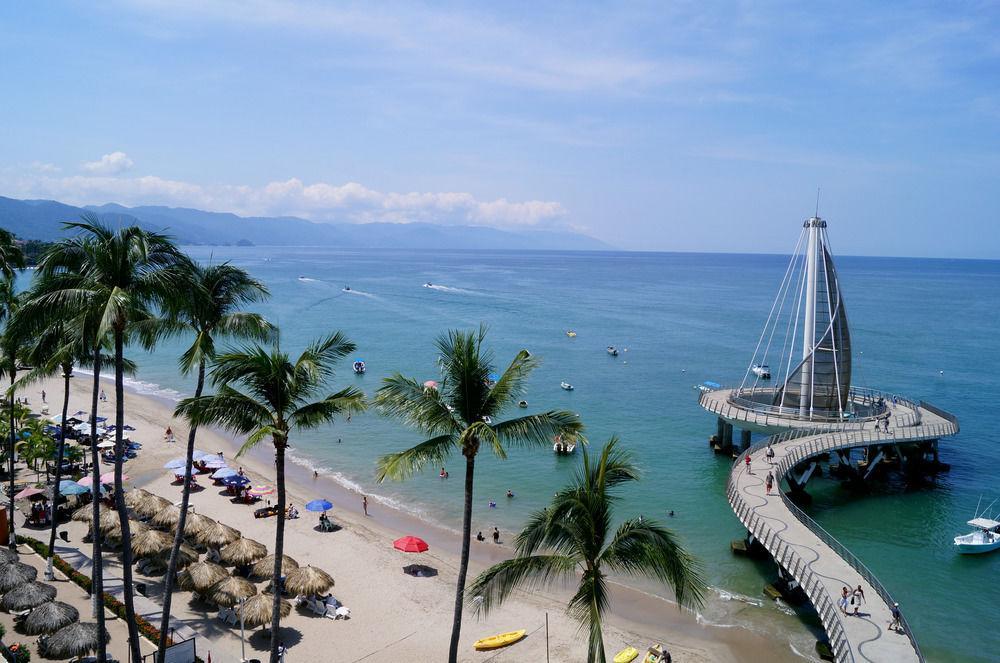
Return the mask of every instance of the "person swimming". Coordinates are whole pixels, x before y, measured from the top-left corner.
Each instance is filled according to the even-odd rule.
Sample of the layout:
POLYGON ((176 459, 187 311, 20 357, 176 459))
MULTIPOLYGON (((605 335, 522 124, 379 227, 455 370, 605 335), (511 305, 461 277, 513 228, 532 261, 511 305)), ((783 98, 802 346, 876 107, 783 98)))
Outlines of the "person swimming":
POLYGON ((509 498, 513 498, 514 496, 514 494, 509 488, 506 492, 506 497, 509 498))
POLYGON ((495 500, 491 499, 489 501, 489 508, 496 508, 497 506, 497 504, 495 500))

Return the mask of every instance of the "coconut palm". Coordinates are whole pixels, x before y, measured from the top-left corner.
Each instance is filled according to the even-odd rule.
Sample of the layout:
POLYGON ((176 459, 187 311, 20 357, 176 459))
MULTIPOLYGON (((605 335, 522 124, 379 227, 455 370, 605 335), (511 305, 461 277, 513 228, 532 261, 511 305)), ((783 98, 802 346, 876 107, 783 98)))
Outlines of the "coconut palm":
MULTIPOLYGON (((187 333, 194 337, 192 344, 180 357, 180 368, 183 374, 198 373, 194 396, 197 400, 203 395, 207 363, 216 355, 216 340, 223 337, 266 341, 270 336, 274 328, 258 314, 238 311, 244 305, 263 300, 269 294, 265 286, 243 270, 229 264, 206 266, 191 263, 186 277, 191 285, 183 290, 183 296, 166 301, 166 317, 158 326, 157 332, 161 334, 187 333)), ((193 423, 189 428, 179 524, 172 547, 165 577, 164 600, 157 659, 164 660, 169 630, 170 607, 177 564, 177 557, 183 538, 191 489, 192 464, 198 426, 193 423)))
POLYGON ((376 397, 376 405, 383 414, 402 420, 429 438, 410 449, 381 457, 378 462, 378 480, 406 478, 427 465, 438 466, 452 453, 459 452, 465 459, 465 475, 463 521, 463 540, 457 584, 449 656, 449 662, 456 663, 470 547, 475 460, 483 444, 499 459, 506 459, 506 447, 546 445, 557 435, 577 437, 583 431, 578 415, 565 411, 550 411, 499 421, 504 412, 519 401, 525 389, 528 377, 537 365, 537 359, 526 350, 520 351, 495 383, 490 378, 494 371, 492 353, 483 347, 487 329, 482 325, 477 332, 451 331, 437 340, 442 376, 441 383, 433 387, 399 374, 386 378, 376 397))
MULTIPOLYGON (((9 495, 8 514, 14 514, 14 480, 15 448, 17 431, 16 412, 16 390, 15 385, 26 343, 25 337, 17 333, 10 323, 24 299, 16 292, 14 278, 4 276, 0 281, 0 319, 5 323, 3 332, 0 336, 0 375, 5 375, 9 380, 10 386, 6 393, 8 404, 8 431, 6 452, 8 465, 9 495)), ((14 518, 9 518, 9 545, 13 548, 16 542, 14 518)))
MULTIPOLYGON (((278 517, 276 523, 274 553, 276 557, 272 577, 273 586, 279 586, 285 522, 285 454, 292 432, 315 428, 332 422, 337 415, 361 410, 364 406, 363 393, 352 387, 324 396, 320 395, 333 371, 334 364, 355 350, 355 346, 339 332, 310 344, 295 361, 277 347, 269 351, 255 344, 218 356, 211 371, 211 381, 217 389, 216 394, 186 399, 178 405, 177 414, 187 417, 193 425, 215 424, 248 437, 236 455, 241 456, 269 436, 274 447, 275 457, 278 517)), ((273 601, 270 662, 278 663, 279 628, 282 606, 279 592, 275 592, 273 601)))
MULTIPOLYGON (((115 424, 115 500, 121 524, 123 548, 123 594, 131 655, 134 660, 140 659, 139 636, 135 616, 132 583, 130 533, 127 509, 124 502, 122 481, 124 405, 125 344, 137 333, 139 324, 149 320, 155 307, 185 286, 181 276, 190 262, 166 236, 129 225, 113 231, 93 215, 85 214, 80 222, 66 223, 66 228, 79 234, 62 241, 40 261, 41 274, 57 275, 62 289, 50 292, 47 298, 88 318, 96 311, 101 311, 94 335, 95 341, 111 336, 113 345, 116 401, 115 424), (59 270, 60 265, 71 268, 59 270)), ((96 414, 96 401, 92 410, 92 419, 96 414)))
POLYGON ((588 633, 588 663, 605 663, 602 631, 602 619, 609 605, 606 572, 650 579, 672 587, 679 606, 694 607, 702 603, 705 584, 701 576, 698 563, 680 546, 672 532, 653 521, 643 518, 627 519, 613 530, 614 510, 617 497, 611 490, 625 483, 637 480, 639 472, 629 455, 620 448, 617 438, 612 438, 604 447, 595 463, 584 448, 582 467, 571 485, 558 492, 547 508, 533 515, 515 541, 516 557, 492 566, 474 580, 466 593, 476 612, 486 613, 502 604, 518 588, 547 586, 557 581, 579 578, 578 590, 568 604, 568 611, 588 633))
POLYGON ((12 233, 4 229, 0 229, 0 276, 7 280, 13 281, 16 275, 16 270, 22 269, 26 266, 24 253, 12 233))

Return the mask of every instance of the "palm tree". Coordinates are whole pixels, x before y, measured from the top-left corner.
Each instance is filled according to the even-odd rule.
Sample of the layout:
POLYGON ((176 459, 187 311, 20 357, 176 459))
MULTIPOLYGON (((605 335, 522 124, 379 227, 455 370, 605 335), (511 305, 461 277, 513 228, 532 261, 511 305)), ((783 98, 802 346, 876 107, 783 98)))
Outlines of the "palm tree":
POLYGON ((278 663, 279 630, 281 598, 280 585, 285 517, 285 455, 291 433, 330 424, 338 414, 355 412, 364 408, 363 394, 353 386, 325 396, 320 396, 333 372, 334 364, 355 350, 355 346, 339 332, 310 344, 294 362, 277 347, 269 351, 255 344, 218 356, 211 371, 211 383, 218 388, 215 394, 183 399, 175 413, 186 417, 193 426, 216 424, 248 438, 236 455, 244 454, 269 436, 275 451, 278 518, 276 524, 272 585, 274 597, 271 630, 270 663, 278 663))
POLYGON ((456 592, 449 658, 454 663, 457 659, 470 547, 475 461, 483 443, 500 459, 506 459, 506 446, 548 445, 556 435, 578 437, 583 428, 578 415, 565 411, 551 411, 519 417, 505 421, 497 421, 507 409, 515 405, 523 394, 528 377, 537 365, 537 359, 526 350, 521 350, 495 383, 490 378, 494 371, 492 353, 482 346, 488 330, 482 325, 477 332, 451 331, 437 340, 442 378, 440 386, 428 387, 419 381, 396 374, 385 379, 376 396, 376 405, 383 414, 401 420, 427 436, 426 440, 407 450, 384 456, 378 460, 378 481, 405 479, 429 464, 438 465, 454 452, 460 452, 465 457, 465 473, 462 547, 456 592))
MULTIPOLYGON (((100 342, 109 335, 113 341, 116 405, 114 496, 122 532, 124 604, 129 635, 129 647, 133 660, 140 660, 139 635, 135 617, 132 582, 130 529, 122 482, 124 406, 125 343, 138 332, 135 326, 152 318, 152 309, 185 286, 182 276, 190 262, 166 236, 144 230, 136 226, 127 226, 114 231, 103 225, 96 216, 85 214, 81 221, 64 224, 68 229, 79 231, 78 235, 62 241, 40 263, 42 274, 57 271, 61 263, 72 267, 59 273, 62 290, 49 292, 48 298, 63 306, 80 311, 87 318, 95 311, 100 311, 99 323, 94 331, 95 382, 100 369, 100 342), (44 267, 47 259, 52 267, 44 267)), ((95 396, 92 411, 92 422, 96 419, 97 404, 95 396)))
MULTIPOLYGON (((192 284, 184 290, 183 296, 166 302, 166 319, 157 331, 170 334, 187 333, 194 335, 193 343, 180 357, 180 370, 185 374, 197 371, 197 381, 194 395, 195 401, 202 396, 206 374, 206 364, 216 356, 216 338, 225 337, 266 341, 272 336, 273 326, 257 314, 236 311, 240 306, 264 299, 269 293, 264 285, 251 277, 243 270, 228 264, 205 266, 192 263, 187 277, 192 284)), ((191 424, 186 451, 186 461, 179 521, 166 572, 157 660, 164 660, 169 630, 170 607, 179 551, 183 538, 190 495, 193 457, 197 430, 197 424, 191 424)))
MULTIPOLYGON (((10 386, 6 392, 8 403, 8 433, 7 448, 9 504, 7 509, 10 516, 8 525, 9 545, 12 549, 16 547, 16 536, 14 518, 15 448, 17 431, 15 411, 16 405, 16 391, 15 384, 26 342, 25 338, 12 326, 11 322, 23 299, 16 291, 13 277, 3 276, 0 280, 0 319, 5 322, 3 332, 0 336, 0 375, 5 374, 9 379, 10 386)), ((0 253, 3 245, 2 237, 0 237, 0 253)), ((0 263, 0 272, 4 266, 0 263)))
POLYGON ((16 275, 16 270, 25 268, 25 257, 13 234, 4 229, 0 229, 0 277, 13 282, 16 275))
POLYGON ((613 531, 614 507, 617 497, 611 489, 639 478, 639 471, 627 453, 618 447, 618 438, 611 438, 594 464, 584 448, 583 465, 573 483, 556 494, 549 507, 533 515, 515 541, 516 556, 489 568, 474 580, 466 593, 475 611, 485 614, 502 604, 519 587, 547 587, 557 581, 579 578, 578 590, 568 604, 568 611, 588 632, 588 663, 605 663, 602 631, 602 619, 609 606, 606 572, 651 579, 672 587, 679 606, 691 608, 702 604, 705 584, 696 561, 680 546, 672 532, 653 521, 641 517, 626 520, 613 531))

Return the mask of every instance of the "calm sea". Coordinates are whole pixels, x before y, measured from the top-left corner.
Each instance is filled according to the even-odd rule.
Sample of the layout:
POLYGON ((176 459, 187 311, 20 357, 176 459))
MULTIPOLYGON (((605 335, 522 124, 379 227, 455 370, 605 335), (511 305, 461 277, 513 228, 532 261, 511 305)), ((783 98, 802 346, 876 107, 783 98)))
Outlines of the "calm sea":
MULTIPOLYGON (((743 533, 722 495, 729 463, 711 455, 706 442, 716 423, 698 407, 694 385, 702 381, 738 382, 750 357, 788 260, 785 256, 615 253, 340 251, 325 248, 190 248, 196 259, 230 260, 265 281, 274 296, 259 309, 282 327, 282 346, 294 351, 315 337, 340 328, 356 343, 369 371, 362 377, 353 376, 347 361, 336 381, 374 392, 383 376, 398 371, 421 380, 436 378, 434 340, 444 330, 488 324, 499 369, 522 347, 543 358, 526 394, 532 410, 564 408, 581 413, 593 443, 617 433, 646 470, 642 481, 621 498, 620 513, 666 519, 704 564, 718 597, 705 610, 706 621, 749 624, 792 639, 798 649, 808 649, 810 641, 795 619, 770 602, 758 607, 726 597, 759 597, 772 569, 731 556, 728 542, 743 533), (611 344, 628 351, 613 359, 604 350, 611 344), (571 393, 559 388, 563 379, 576 385, 571 393)), ((862 499, 824 478, 810 483, 815 518, 862 558, 902 603, 928 658, 939 660, 994 660, 1000 645, 993 588, 1000 556, 962 557, 955 554, 950 539, 965 530, 981 494, 986 502, 1000 496, 1000 449, 991 420, 1000 403, 1000 351, 996 346, 1000 262, 843 257, 838 262, 855 349, 854 383, 898 392, 935 403, 960 417, 962 435, 942 444, 942 459, 953 466, 933 487, 914 489, 889 483, 862 499)), ((459 527, 462 481, 438 481, 436 467, 404 484, 374 485, 374 458, 418 442, 418 435, 369 413, 296 440, 294 458, 428 519, 459 527)), ((513 530, 570 477, 580 457, 560 458, 545 449, 513 450, 505 463, 485 456, 478 466, 475 528, 513 530)), ((150 356, 137 353, 140 387, 161 393, 187 393, 193 387, 174 370, 180 343, 169 343, 150 356)), ((461 465, 457 458, 451 468, 456 479, 461 465)))

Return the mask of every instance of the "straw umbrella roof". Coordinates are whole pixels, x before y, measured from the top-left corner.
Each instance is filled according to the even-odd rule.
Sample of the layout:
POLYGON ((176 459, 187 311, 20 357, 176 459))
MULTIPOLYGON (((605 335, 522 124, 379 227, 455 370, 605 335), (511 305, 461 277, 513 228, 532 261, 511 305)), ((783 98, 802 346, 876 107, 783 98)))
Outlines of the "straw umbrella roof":
POLYGON ((204 591, 228 577, 228 573, 226 569, 214 563, 206 561, 200 561, 189 565, 183 572, 178 575, 178 585, 183 589, 198 592, 204 591))
MULTIPOLYGON (((185 520, 185 525, 184 532, 185 536, 196 536, 198 533, 214 524, 214 520, 206 516, 193 512, 188 514, 185 520)), ((170 527, 175 530, 179 520, 173 523, 170 527)))
MULTIPOLYGON (((101 634, 96 623, 86 622, 75 622, 58 630, 38 645, 42 656, 52 659, 66 659, 85 655, 97 650, 101 634)), ((110 636, 105 629, 103 636, 105 643, 110 642, 110 636)))
MULTIPOLYGON (((86 504, 76 509, 72 515, 72 520, 87 523, 91 523, 93 514, 93 504, 86 504)), ((103 503, 99 505, 99 510, 102 517, 105 512, 111 512, 112 510, 103 503)))
POLYGON ((169 534, 159 530, 148 529, 133 535, 131 543, 132 551, 138 557, 145 557, 156 556, 165 549, 169 549, 173 543, 173 537, 169 534))
POLYGON ((267 549, 265 545, 249 538, 241 538, 229 544, 220 550, 220 557, 222 562, 240 565, 250 564, 267 556, 267 549))
POLYGON ((207 596, 208 599, 222 607, 230 607, 238 604, 241 599, 248 598, 257 594, 257 589, 255 585, 244 578, 236 576, 230 576, 217 583, 209 589, 207 596))
MULTIPOLYGON (((179 550, 178 567, 183 568, 198 561, 199 553, 191 547, 183 543, 179 550)), ((169 561, 170 547, 168 547, 160 553, 159 558, 165 564, 169 561)))
MULTIPOLYGON (((262 578, 266 578, 272 576, 276 557, 272 554, 265 557, 254 564, 251 570, 251 575, 262 578)), ((299 567, 298 562, 286 555, 282 555, 282 560, 281 571, 282 575, 286 575, 291 570, 299 567)))
MULTIPOLYGON (((272 622, 273 596, 262 594, 258 594, 247 599, 241 607, 237 607, 237 616, 242 615, 245 626, 252 627, 268 624, 272 622)), ((287 617, 291 610, 291 604, 285 600, 280 600, 280 613, 281 617, 287 617)))
POLYGON ((9 612, 24 610, 37 607, 54 599, 57 592, 54 586, 32 580, 6 592, 0 600, 0 608, 9 612))
POLYGON ((141 488, 132 488, 124 493, 124 500, 127 507, 134 508, 148 498, 153 493, 141 488))
POLYGON ((0 564, 5 564, 18 561, 19 557, 18 553, 10 548, 0 547, 0 564))
POLYGON ((326 572, 310 565, 287 571, 284 583, 285 590, 292 595, 313 595, 325 592, 334 586, 334 579, 326 572))
POLYGON ((175 527, 179 520, 180 511, 179 507, 170 504, 157 511, 151 518, 150 523, 154 526, 164 528, 171 528, 175 527))
POLYGON ((11 562, 11 563, 0 565, 0 592, 6 592, 11 590, 22 584, 33 581, 37 576, 37 569, 32 566, 18 562, 11 562))
POLYGON ((160 496, 147 492, 142 498, 129 505, 133 510, 137 514, 144 517, 152 517, 165 508, 172 505, 170 501, 160 496))
POLYGON ((21 624, 26 634, 35 635, 46 633, 52 633, 74 622, 79 620, 79 612, 74 606, 58 601, 51 601, 43 604, 33 609, 21 624))
POLYGON ((222 523, 214 521, 204 528, 197 532, 194 538, 200 544, 216 548, 222 547, 239 539, 241 535, 239 531, 229 526, 222 523))

